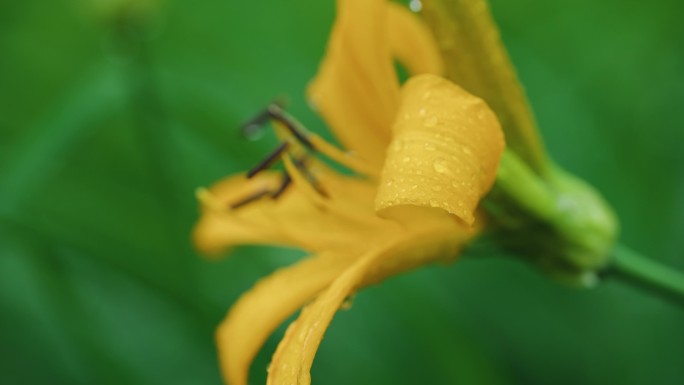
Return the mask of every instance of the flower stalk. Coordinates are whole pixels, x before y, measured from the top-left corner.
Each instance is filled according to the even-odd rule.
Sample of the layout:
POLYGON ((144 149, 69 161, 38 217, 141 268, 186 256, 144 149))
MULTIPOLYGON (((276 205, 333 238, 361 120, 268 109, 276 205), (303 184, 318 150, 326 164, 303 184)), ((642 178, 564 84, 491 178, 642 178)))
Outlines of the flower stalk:
POLYGON ((618 245, 613 252, 613 262, 603 275, 606 278, 615 278, 631 284, 635 287, 652 293, 658 296, 672 301, 680 306, 684 306, 684 273, 678 271, 661 264, 634 251, 623 245, 618 245))

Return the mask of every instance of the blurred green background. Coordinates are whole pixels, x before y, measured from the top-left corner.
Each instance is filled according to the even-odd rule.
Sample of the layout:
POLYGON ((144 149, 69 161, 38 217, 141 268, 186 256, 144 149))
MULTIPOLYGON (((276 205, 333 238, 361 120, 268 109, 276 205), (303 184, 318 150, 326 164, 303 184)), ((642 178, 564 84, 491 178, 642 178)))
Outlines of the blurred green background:
MULTIPOLYGON (((333 17, 333 0, 189 1, 80 0, 18 1, 0 1, 0 384, 220 384, 212 333, 233 301, 260 277, 297 259, 300 253, 277 249, 243 248, 218 263, 202 260, 192 249, 188 237, 198 212, 193 189, 253 165, 274 143, 272 138, 247 143, 237 134, 237 126, 277 96, 288 95, 292 112, 318 133, 325 125, 305 106, 304 88, 318 66, 333 17)), ((593 290, 580 291, 555 284, 519 262, 500 258, 464 259, 451 267, 428 267, 364 291, 356 299, 352 310, 339 313, 321 348, 313 369, 314 384, 684 384, 684 310, 618 282, 609 281, 593 290)), ((615 206, 623 223, 622 241, 655 259, 684 270, 684 23, 684 3, 678 0, 580 0, 568 2, 494 0, 493 10, 532 102, 551 153, 559 163, 596 185, 615 206)), ((283 330, 277 332, 253 365, 253 384, 263 383, 268 360, 283 330)))

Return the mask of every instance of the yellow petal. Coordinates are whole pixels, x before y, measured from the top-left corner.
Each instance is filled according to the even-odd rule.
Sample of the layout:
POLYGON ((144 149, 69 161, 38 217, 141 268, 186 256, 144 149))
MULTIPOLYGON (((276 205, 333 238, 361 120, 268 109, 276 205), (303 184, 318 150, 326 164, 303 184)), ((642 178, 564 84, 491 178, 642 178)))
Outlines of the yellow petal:
POLYGON ((423 14, 435 36, 446 63, 446 77, 487 102, 498 117, 507 136, 507 147, 513 150, 529 164, 538 173, 543 174, 548 171, 549 162, 531 109, 507 52, 499 36, 499 32, 491 14, 486 0, 432 0, 424 2, 423 14))
POLYGON ((361 287, 385 278, 398 272, 442 258, 455 256, 469 235, 461 226, 444 212, 421 208, 413 208, 424 211, 423 215, 439 218, 436 222, 439 226, 425 226, 420 222, 420 229, 414 228, 403 234, 398 234, 390 241, 379 245, 359 259, 333 282, 329 288, 319 295, 313 303, 305 307, 297 320, 290 325, 274 356, 270 366, 267 385, 311 384, 310 371, 313 360, 324 334, 334 315, 345 299, 361 287))
POLYGON ((391 125, 397 106, 399 85, 393 66, 390 43, 387 34, 387 18, 388 8, 383 0, 339 0, 337 8, 337 14, 326 53, 316 77, 312 82, 308 90, 310 101, 323 117, 345 147, 358 153, 359 157, 379 169, 384 155, 383 150, 389 142, 391 133, 391 125))
POLYGON ((391 216, 390 208, 406 205, 442 208, 470 225, 474 220, 474 212, 480 200, 492 186, 504 144, 503 135, 496 117, 483 101, 444 79, 431 75, 420 75, 409 80, 402 89, 401 105, 393 128, 394 135, 381 176, 376 204, 379 215, 391 216))
POLYGON ((404 6, 394 3, 388 3, 389 12, 388 15, 388 34, 393 55, 405 66, 411 75, 426 74, 442 75, 444 70, 444 64, 438 47, 429 29, 416 15, 411 12, 404 6))
POLYGON ((325 208, 308 198, 305 186, 292 185, 276 201, 267 196, 236 209, 230 209, 230 205, 262 190, 274 191, 281 182, 281 174, 273 172, 264 172, 249 180, 242 175, 233 176, 216 184, 206 194, 202 215, 194 230, 193 238, 198 251, 211 256, 219 255, 233 246, 247 244, 262 244, 292 246, 304 249, 312 253, 319 253, 324 250, 347 249, 361 237, 365 237, 369 232, 390 231, 395 224, 373 216, 373 198, 375 194, 375 186, 367 181, 351 177, 341 176, 313 163, 310 169, 330 197, 323 199, 325 208))
POLYGON ((281 269, 260 281, 248 292, 244 294, 232 308, 227 317, 217 330, 217 342, 222 373, 226 382, 232 385, 246 385, 251 362, 271 333, 288 317, 330 284, 352 261, 330 255, 323 255, 306 259, 293 266, 281 269))
POLYGON ((268 213, 272 209, 273 203, 265 199, 235 210, 230 210, 230 205, 238 202, 260 190, 273 190, 277 188, 279 181, 279 176, 274 173, 265 173, 256 178, 248 179, 242 174, 229 177, 219 182, 206 193, 202 193, 201 199, 211 199, 211 202, 203 201, 201 216, 193 232, 193 240, 197 249, 205 255, 217 255, 236 245, 243 244, 274 244, 287 245, 291 243, 276 223, 267 221, 268 213))

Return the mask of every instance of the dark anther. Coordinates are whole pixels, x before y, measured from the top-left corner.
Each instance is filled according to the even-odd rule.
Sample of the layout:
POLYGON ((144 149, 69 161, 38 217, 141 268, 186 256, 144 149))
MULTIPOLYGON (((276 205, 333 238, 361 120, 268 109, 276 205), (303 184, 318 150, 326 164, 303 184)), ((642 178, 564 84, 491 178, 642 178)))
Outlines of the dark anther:
POLYGON ((286 101, 277 99, 270 104, 255 116, 246 122, 241 126, 241 131, 242 135, 249 139, 256 139, 261 135, 263 126, 271 119, 274 118, 270 109, 273 105, 276 108, 282 109, 286 105, 286 101))
POLYGON ((265 196, 269 195, 271 193, 267 190, 260 190, 246 197, 241 200, 231 204, 230 207, 232 209, 236 209, 246 205, 260 199, 265 196))
POLYGON ((303 133, 299 127, 299 123, 294 120, 293 118, 286 114, 280 106, 276 104, 272 104, 266 109, 271 117, 272 118, 282 123, 295 138, 299 141, 305 146, 311 150, 315 151, 316 150, 312 143, 310 142, 305 133, 303 133))
POLYGON ((247 178, 251 178, 260 172, 270 167, 280 156, 283 152, 287 150, 289 146, 289 142, 283 142, 273 151, 264 159, 251 169, 247 173, 247 178))
POLYGON ((259 136, 262 130, 262 128, 271 118, 270 112, 267 110, 265 110, 260 113, 245 123, 241 128, 241 132, 243 136, 249 139, 253 139, 259 136))
POLYGON ((272 103, 264 110, 248 121, 241 127, 241 131, 244 136, 248 138, 256 138, 261 132, 262 128, 268 121, 272 119, 282 123, 293 136, 306 147, 313 151, 317 151, 314 146, 303 131, 299 123, 285 112, 280 102, 277 101, 272 103))
POLYGON ((277 189, 271 193, 271 198, 274 199, 278 199, 286 190, 292 182, 292 180, 290 176, 287 172, 285 172, 281 181, 281 183, 277 189))

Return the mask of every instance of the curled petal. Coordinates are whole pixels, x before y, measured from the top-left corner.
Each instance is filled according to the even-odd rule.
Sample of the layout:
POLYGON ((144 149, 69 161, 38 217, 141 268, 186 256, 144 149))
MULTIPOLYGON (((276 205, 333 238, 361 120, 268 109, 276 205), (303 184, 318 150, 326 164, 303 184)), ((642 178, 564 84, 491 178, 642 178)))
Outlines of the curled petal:
POLYGON ((281 269, 260 281, 248 292, 242 295, 218 329, 216 335, 221 368, 225 380, 232 385, 246 385, 250 364, 269 335, 288 317, 330 284, 337 275, 352 263, 350 260, 329 255, 322 255, 308 258, 293 266, 281 269))
POLYGON ((401 104, 393 129, 394 135, 381 176, 376 203, 376 208, 381 216, 391 216, 392 208, 407 205, 442 208, 470 225, 474 222, 474 212, 480 200, 490 189, 494 181, 500 157, 504 147, 503 133, 494 114, 482 100, 470 94, 447 80, 431 75, 420 75, 409 80, 402 89, 401 104))
POLYGON ((314 302, 304 308, 297 320, 290 325, 274 356, 269 370, 268 385, 307 385, 311 383, 310 372, 314 357, 325 332, 337 310, 346 298, 361 287, 378 281, 402 271, 448 256, 456 256, 462 244, 471 236, 461 226, 444 212, 436 212, 431 209, 417 208, 413 208, 430 212, 430 216, 441 219, 434 223, 440 225, 423 227, 415 231, 397 236, 371 250, 353 264, 332 283, 329 288, 319 295, 314 302))
POLYGON ((487 0, 424 0, 423 14, 438 42, 445 62, 446 77, 470 92, 485 100, 496 114, 506 134, 507 147, 516 153, 538 173, 545 176, 549 170, 550 163, 537 129, 534 116, 507 52, 501 40, 499 31, 493 18, 487 0))

